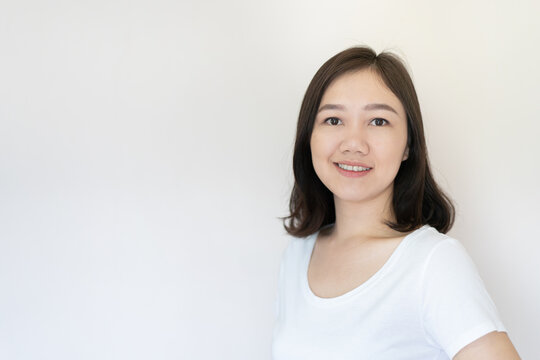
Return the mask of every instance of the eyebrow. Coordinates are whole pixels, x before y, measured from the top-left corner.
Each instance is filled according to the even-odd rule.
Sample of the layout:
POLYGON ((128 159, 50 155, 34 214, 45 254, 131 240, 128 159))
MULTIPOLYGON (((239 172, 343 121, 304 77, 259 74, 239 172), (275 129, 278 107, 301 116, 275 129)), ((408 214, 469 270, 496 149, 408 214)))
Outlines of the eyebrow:
MULTIPOLYGON (((393 112, 396 114, 398 114, 396 110, 389 105, 382 103, 372 103, 365 106, 364 105, 364 110, 385 110, 393 112)), ((318 109, 318 113, 325 110, 345 110, 345 106, 337 104, 325 104, 318 109)))
POLYGON ((318 113, 325 110, 344 110, 345 108, 345 106, 336 104, 325 104, 318 109, 318 113))
POLYGON ((397 115, 398 114, 396 110, 389 105, 381 103, 371 103, 373 104, 369 104, 364 107, 364 110, 385 110, 393 112, 397 115))

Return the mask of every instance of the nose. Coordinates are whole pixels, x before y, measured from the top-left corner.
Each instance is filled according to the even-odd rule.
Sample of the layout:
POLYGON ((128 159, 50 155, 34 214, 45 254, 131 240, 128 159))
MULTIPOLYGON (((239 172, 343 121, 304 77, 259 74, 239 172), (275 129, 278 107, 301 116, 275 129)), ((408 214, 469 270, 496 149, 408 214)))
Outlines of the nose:
POLYGON ((369 143, 367 138, 366 129, 351 129, 345 133, 342 141, 340 145, 340 151, 343 153, 359 153, 365 155, 369 154, 369 143))

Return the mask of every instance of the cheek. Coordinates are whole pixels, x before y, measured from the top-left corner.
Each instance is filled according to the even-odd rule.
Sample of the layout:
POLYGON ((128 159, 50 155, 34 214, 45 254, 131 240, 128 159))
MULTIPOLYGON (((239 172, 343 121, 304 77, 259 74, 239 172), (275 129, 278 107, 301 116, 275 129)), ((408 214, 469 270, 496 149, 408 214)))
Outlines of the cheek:
POLYGON ((332 145, 331 141, 322 134, 317 132, 313 132, 310 143, 311 151, 314 161, 316 157, 328 156, 332 150, 332 145))
POLYGON ((378 155, 379 159, 385 160, 389 163, 399 167, 403 157, 406 147, 406 138, 405 140, 400 137, 390 137, 392 138, 380 139, 374 144, 373 142, 374 148, 378 149, 378 155))
POLYGON ((314 132, 311 138, 310 144, 312 160, 312 164, 315 172, 321 181, 326 178, 325 174, 328 170, 328 167, 327 167, 329 160, 333 153, 333 146, 330 140, 326 138, 322 135, 314 132))

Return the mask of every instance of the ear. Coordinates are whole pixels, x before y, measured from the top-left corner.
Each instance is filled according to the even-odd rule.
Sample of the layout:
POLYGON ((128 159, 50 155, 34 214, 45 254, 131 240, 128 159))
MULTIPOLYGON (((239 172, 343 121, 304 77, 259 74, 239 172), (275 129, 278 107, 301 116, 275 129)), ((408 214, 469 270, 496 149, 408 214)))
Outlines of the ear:
POLYGON ((409 153, 409 147, 407 146, 404 152, 403 158, 402 161, 404 161, 408 159, 409 153))

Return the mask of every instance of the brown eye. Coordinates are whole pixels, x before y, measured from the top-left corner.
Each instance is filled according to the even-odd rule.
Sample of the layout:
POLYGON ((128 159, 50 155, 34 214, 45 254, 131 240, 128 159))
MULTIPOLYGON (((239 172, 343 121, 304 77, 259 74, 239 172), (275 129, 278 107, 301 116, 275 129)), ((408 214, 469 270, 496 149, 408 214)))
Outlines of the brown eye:
POLYGON ((341 120, 337 118, 333 117, 329 117, 331 118, 328 118, 324 121, 327 123, 334 126, 337 125, 341 124, 341 120))
POLYGON ((388 121, 384 119, 380 118, 376 118, 372 120, 371 123, 372 124, 376 126, 382 126, 388 124, 388 121))

